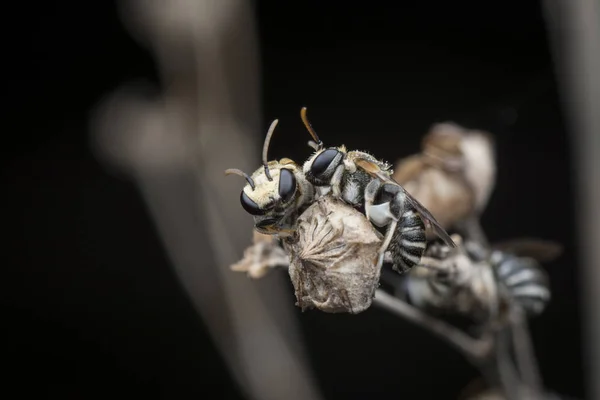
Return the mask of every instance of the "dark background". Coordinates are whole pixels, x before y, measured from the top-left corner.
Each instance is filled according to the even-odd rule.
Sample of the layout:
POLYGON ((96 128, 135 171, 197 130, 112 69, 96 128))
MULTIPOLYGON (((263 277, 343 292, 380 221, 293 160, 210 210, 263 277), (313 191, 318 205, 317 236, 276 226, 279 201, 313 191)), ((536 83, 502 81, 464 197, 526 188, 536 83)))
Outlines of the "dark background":
MULTIPOLYGON (((21 392, 85 399, 115 394, 148 398, 240 398, 238 391, 169 264, 135 185, 106 172, 88 149, 89 111, 102 97, 131 79, 156 80, 153 59, 124 31, 112 1, 65 1, 11 4, 5 12, 3 95, 2 227, 8 240, 2 252, 4 314, 3 381, 21 392)), ((275 136, 269 158, 289 157, 300 160, 308 156, 307 135, 299 119, 299 107, 308 105, 310 119, 325 142, 369 151, 389 162, 417 151, 421 135, 435 122, 450 120, 495 133, 498 147, 498 184, 482 221, 491 241, 532 235, 561 242, 566 251, 558 261, 548 264, 554 299, 545 313, 530 324, 546 386, 562 394, 583 397, 580 313, 577 283, 577 247, 574 235, 572 181, 568 142, 540 5, 535 1, 514 0, 498 2, 447 2, 393 3, 257 2, 262 58, 264 128, 276 117, 288 134, 275 136)), ((297 313, 310 350, 310 359, 327 399, 452 398, 477 374, 457 353, 425 332, 375 307, 358 316, 297 313)))

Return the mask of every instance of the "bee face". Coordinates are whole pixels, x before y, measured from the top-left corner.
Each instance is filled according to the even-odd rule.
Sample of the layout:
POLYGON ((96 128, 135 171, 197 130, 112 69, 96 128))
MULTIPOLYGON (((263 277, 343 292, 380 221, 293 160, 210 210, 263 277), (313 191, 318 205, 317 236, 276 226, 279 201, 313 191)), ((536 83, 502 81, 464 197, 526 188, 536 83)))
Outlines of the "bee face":
POLYGON ((343 163, 346 156, 346 151, 343 146, 338 148, 332 147, 318 151, 306 161, 303 167, 303 171, 308 181, 313 184, 319 186, 328 185, 337 167, 343 163))
POLYGON ((255 228, 258 232, 266 234, 275 234, 287 229, 291 229, 291 225, 286 218, 299 208, 312 197, 312 188, 303 176, 299 167, 290 160, 285 159, 281 161, 273 161, 268 164, 269 175, 266 173, 264 167, 257 169, 251 176, 254 186, 247 184, 243 189, 240 195, 240 201, 243 208, 254 217, 255 228))

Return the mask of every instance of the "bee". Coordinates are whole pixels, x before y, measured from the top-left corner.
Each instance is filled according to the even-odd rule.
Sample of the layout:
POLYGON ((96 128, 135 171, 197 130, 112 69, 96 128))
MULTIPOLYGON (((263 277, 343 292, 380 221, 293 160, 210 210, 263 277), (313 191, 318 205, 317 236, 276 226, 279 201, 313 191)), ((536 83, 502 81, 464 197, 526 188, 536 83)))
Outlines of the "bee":
POLYGON ((356 208, 364 208, 365 217, 376 227, 385 229, 385 236, 380 250, 382 254, 389 250, 392 262, 392 268, 399 273, 403 274, 419 263, 427 245, 425 223, 429 224, 440 238, 451 247, 455 247, 454 242, 427 209, 422 205, 399 184, 392 179, 390 165, 362 151, 348 151, 345 146, 325 148, 306 116, 306 108, 302 108, 301 114, 302 121, 314 141, 309 141, 309 145, 316 151, 303 165, 303 171, 308 182, 314 185, 317 197, 329 193, 356 208))
POLYGON ((383 257, 380 251, 382 236, 365 217, 362 213, 341 200, 326 195, 315 200, 313 185, 307 181, 301 168, 292 160, 285 158, 279 161, 267 161, 269 144, 278 121, 274 120, 270 127, 263 144, 262 165, 250 176, 239 169, 228 169, 224 173, 238 175, 246 179, 247 183, 240 194, 241 205, 254 219, 254 244, 247 248, 242 259, 230 267, 235 271, 246 272, 250 278, 261 279, 272 269, 285 265, 295 289, 297 304, 302 310, 314 308, 327 312, 346 312, 355 314, 363 311, 370 306, 379 281, 383 257))
POLYGON ((421 152, 401 159, 396 163, 392 177, 434 214, 444 229, 453 230, 470 240, 477 239, 485 243, 483 232, 477 220, 487 204, 495 185, 496 171, 495 149, 493 137, 487 132, 466 129, 454 123, 439 123, 432 126, 421 142, 421 152))
MULTIPOLYGON (((408 274, 401 287, 401 294, 408 303, 433 315, 455 316, 462 317, 478 324, 494 319, 499 315, 500 306, 498 289, 492 269, 485 259, 473 258, 467 250, 467 246, 460 246, 457 251, 453 251, 443 244, 433 243, 428 249, 427 253, 422 259, 421 263, 408 274)), ((453 234, 454 241, 462 245, 462 237, 453 234)))
POLYGON ((288 236, 293 233, 296 219, 312 202, 314 195, 313 185, 308 182, 300 166, 290 159, 284 158, 278 161, 267 161, 267 154, 271 138, 278 123, 277 118, 271 124, 264 141, 262 155, 262 165, 251 176, 238 169, 229 169, 225 170, 225 175, 238 175, 246 179, 247 183, 242 190, 240 196, 240 202, 245 211, 254 217, 254 227, 257 232, 268 235, 274 235, 280 237, 288 236))
MULTIPOLYGON (((551 242, 537 241, 529 239, 527 241, 513 240, 510 246, 504 245, 502 251, 495 247, 487 250, 474 242, 468 242, 456 249, 437 243, 432 244, 420 264, 410 272, 396 294, 414 306, 434 314, 459 315, 469 317, 474 322, 481 324, 491 321, 498 321, 505 315, 504 311, 517 307, 531 317, 542 313, 551 298, 548 277, 537 260, 524 254, 533 255, 543 248, 547 249, 544 253, 557 257, 561 251, 560 246, 551 242)), ((462 243, 462 237, 453 234, 455 242, 462 243)))

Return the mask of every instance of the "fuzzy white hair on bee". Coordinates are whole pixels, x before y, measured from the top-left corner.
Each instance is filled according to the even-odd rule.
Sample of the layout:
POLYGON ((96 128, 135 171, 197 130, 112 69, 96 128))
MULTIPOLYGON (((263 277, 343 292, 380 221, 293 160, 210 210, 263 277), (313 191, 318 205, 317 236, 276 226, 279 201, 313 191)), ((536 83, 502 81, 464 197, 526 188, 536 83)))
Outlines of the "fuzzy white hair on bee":
POLYGON ((259 232, 267 234, 276 234, 293 225, 287 219, 298 209, 312 198, 313 192, 312 186, 306 180, 299 166, 292 159, 284 158, 278 161, 267 161, 268 148, 278 120, 273 120, 265 139, 262 155, 262 165, 251 176, 238 169, 229 169, 225 171, 226 176, 233 174, 245 178, 247 182, 240 194, 240 201, 243 208, 254 217, 255 227, 259 232))

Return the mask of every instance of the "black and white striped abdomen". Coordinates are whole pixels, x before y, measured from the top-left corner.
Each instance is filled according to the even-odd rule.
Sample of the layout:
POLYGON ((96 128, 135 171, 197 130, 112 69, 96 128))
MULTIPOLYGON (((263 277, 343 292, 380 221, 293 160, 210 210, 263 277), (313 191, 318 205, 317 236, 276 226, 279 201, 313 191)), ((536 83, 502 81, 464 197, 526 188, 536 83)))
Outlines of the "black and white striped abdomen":
POLYGON ((402 213, 388 249, 391 253, 393 262, 392 268, 401 274, 407 272, 419 263, 427 245, 425 226, 423 221, 418 213, 411 207, 407 207, 406 211, 402 213))
POLYGON ((499 284, 505 287, 508 293, 516 303, 520 305, 525 312, 530 315, 536 315, 541 313, 545 308, 551 297, 548 278, 545 272, 541 267, 534 259, 522 257, 518 257, 512 254, 495 251, 491 257, 491 262, 494 268, 499 284))

